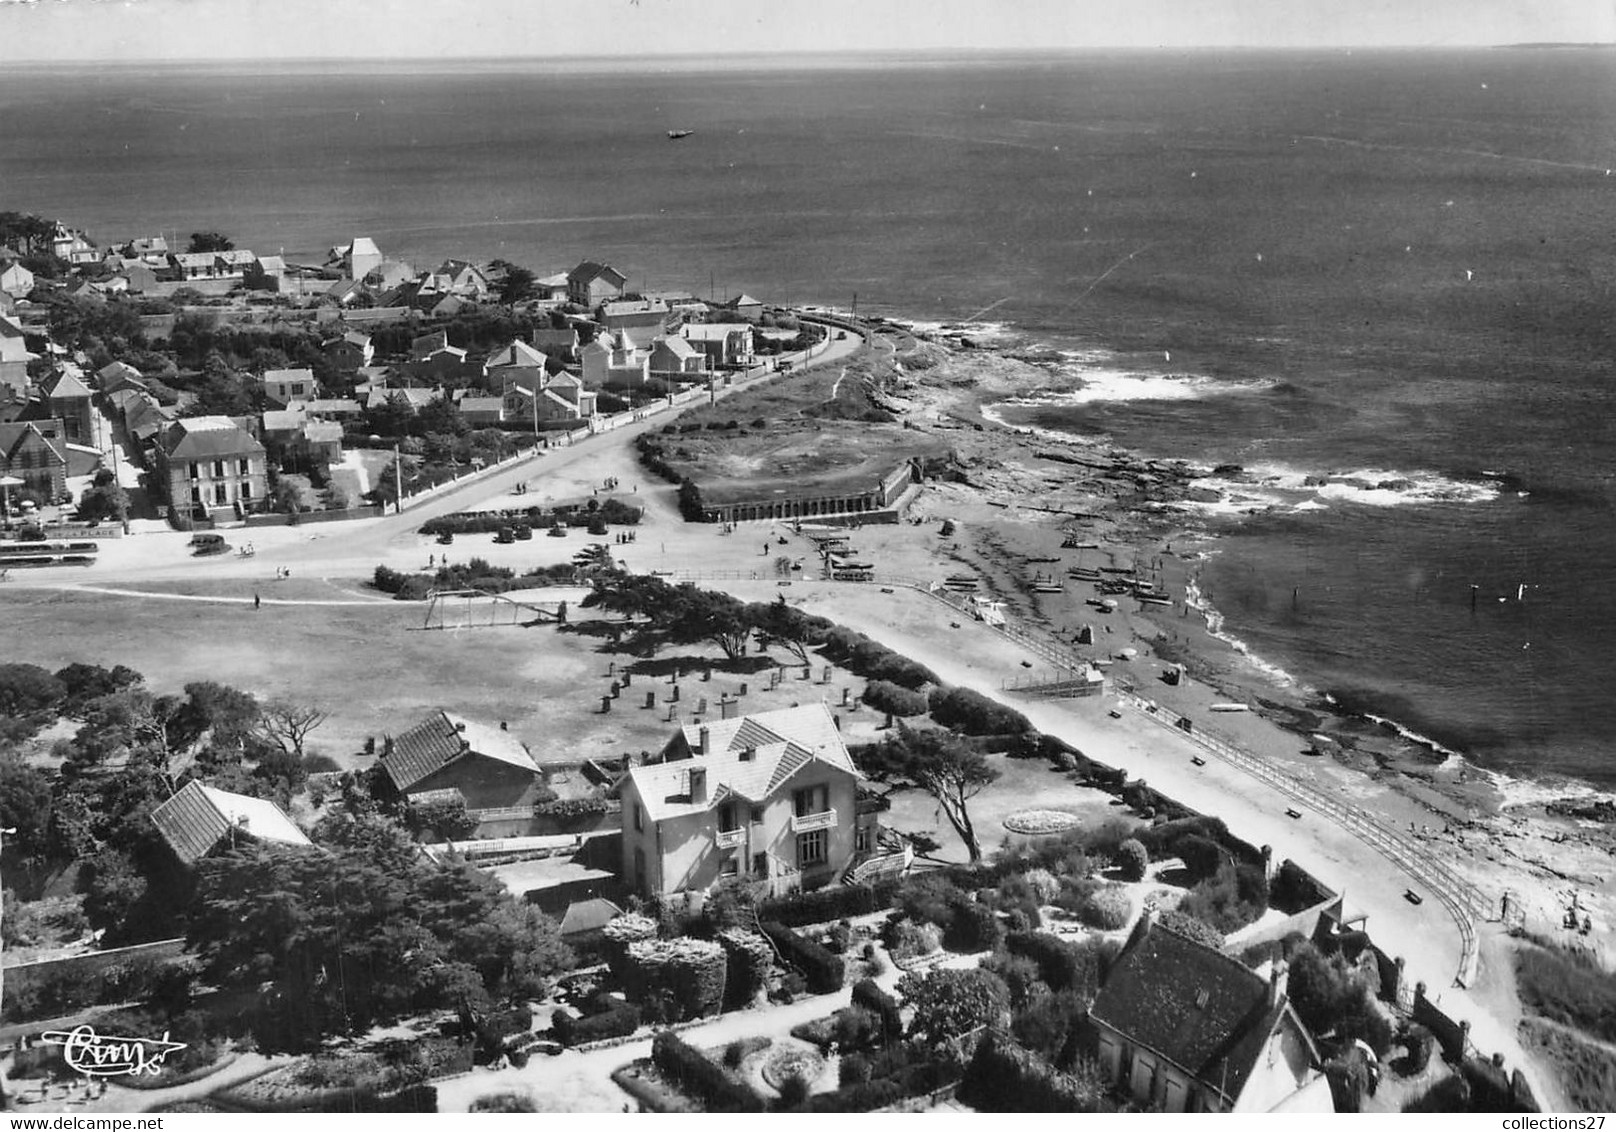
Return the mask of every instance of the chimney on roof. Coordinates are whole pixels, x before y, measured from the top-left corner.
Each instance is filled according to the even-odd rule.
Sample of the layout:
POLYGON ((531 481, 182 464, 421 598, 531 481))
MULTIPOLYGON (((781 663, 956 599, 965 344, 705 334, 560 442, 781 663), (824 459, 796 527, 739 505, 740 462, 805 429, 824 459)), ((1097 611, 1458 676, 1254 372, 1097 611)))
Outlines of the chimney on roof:
POLYGON ((464 733, 466 729, 466 725, 464 721, 454 723, 455 730, 460 733, 464 733))
POLYGON ((692 804, 703 804, 707 801, 706 792, 706 768, 693 768, 688 772, 689 790, 689 796, 692 804))
POLYGON ((741 750, 738 761, 749 762, 754 760, 756 755, 756 746, 747 746, 741 750))
POLYGON ((699 728, 699 737, 698 754, 703 755, 709 754, 710 748, 710 732, 708 727, 704 725, 699 728))

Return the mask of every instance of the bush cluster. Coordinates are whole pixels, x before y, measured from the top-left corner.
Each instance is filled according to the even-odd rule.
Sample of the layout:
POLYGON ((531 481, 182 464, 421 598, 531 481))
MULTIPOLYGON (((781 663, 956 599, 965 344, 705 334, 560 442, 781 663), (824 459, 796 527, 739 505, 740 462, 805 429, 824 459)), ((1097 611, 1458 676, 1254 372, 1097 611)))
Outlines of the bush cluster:
POLYGON ((1041 977, 1054 991, 1073 990, 1092 995, 1097 989, 1115 946, 1102 941, 1078 944, 1045 932, 1013 932, 1006 937, 1005 946, 1011 953, 1026 957, 1038 965, 1041 977))
POLYGON ((758 910, 761 918, 793 927, 827 922, 881 911, 889 907, 895 886, 888 884, 878 886, 856 884, 843 886, 832 886, 809 892, 801 892, 763 901, 758 910))
POLYGON ((1148 851, 1143 843, 1136 839, 1130 839, 1123 842, 1117 849, 1117 865, 1124 879, 1136 883, 1144 878, 1150 859, 1148 851))
POLYGON ((773 966, 774 948, 765 937, 755 932, 737 928, 727 928, 718 932, 716 938, 727 956, 726 991, 726 1005, 733 1007, 743 1006, 751 1002, 766 985, 767 977, 773 966))
POLYGON ((886 1041, 894 1040, 901 1034, 902 1026, 899 1002, 884 990, 871 977, 861 980, 854 985, 851 995, 852 1004, 868 1011, 879 1018, 886 1041))
POLYGON ((579 1017, 564 1009, 558 1009, 553 1015, 552 1024, 555 1040, 566 1046, 577 1046, 590 1042, 632 1034, 640 1026, 641 1018, 639 1007, 631 1003, 622 1003, 615 1008, 595 1014, 579 1017))
POLYGON ((929 710, 929 699, 923 692, 913 691, 894 683, 882 680, 872 680, 867 685, 862 698, 865 704, 875 710, 887 713, 893 716, 906 718, 924 714, 929 710))
POLYGON ((1119 887, 1107 886, 1098 888, 1088 894, 1080 903, 1077 912, 1081 920, 1088 926, 1105 931, 1117 930, 1126 926, 1132 914, 1133 903, 1127 892, 1119 887))
POLYGON ((936 674, 926 667, 853 630, 839 626, 827 631, 822 642, 822 653, 868 679, 881 680, 913 691, 940 682, 936 674))
POLYGON ((1031 724, 1025 716, 969 688, 935 688, 930 695, 931 715, 938 723, 969 735, 1018 734, 1033 730, 1031 724))
POLYGON ((959 1067, 921 1043, 903 1042, 886 1046, 868 1055, 855 1055, 854 1066, 845 1076, 856 1078, 868 1073, 867 1079, 850 1081, 835 1091, 818 1094, 807 1099, 799 1110, 807 1112, 867 1112, 940 1089, 959 1079, 959 1067))
POLYGON ((707 1112, 762 1112, 764 1107, 760 1098, 750 1089, 713 1062, 701 1051, 689 1045, 672 1032, 662 1031, 653 1038, 652 1059, 656 1068, 682 1089, 699 1099, 707 1112))
POLYGON ((777 921, 765 921, 760 925, 763 932, 775 946, 784 962, 799 969, 806 980, 808 991, 817 994, 830 993, 841 989, 845 981, 845 960, 814 941, 807 939, 777 921))
POLYGON ((962 1094, 979 1112, 1101 1112, 1104 1084, 1096 1069, 1085 1062, 1080 1073, 1062 1073, 1043 1058, 998 1033, 990 1033, 979 1044, 964 1079, 962 1094))
POLYGON ((713 941, 682 937, 668 940, 642 940, 628 944, 624 982, 631 997, 642 1002, 665 1003, 670 1015, 667 1021, 678 1021, 720 1013, 723 1004, 728 962, 724 948, 713 941))

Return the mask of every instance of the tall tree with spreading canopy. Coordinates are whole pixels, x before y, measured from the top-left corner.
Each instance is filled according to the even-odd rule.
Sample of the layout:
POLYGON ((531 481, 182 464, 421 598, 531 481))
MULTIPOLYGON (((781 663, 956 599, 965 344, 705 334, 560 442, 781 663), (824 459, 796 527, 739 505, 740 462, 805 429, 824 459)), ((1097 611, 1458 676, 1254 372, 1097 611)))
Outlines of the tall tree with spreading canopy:
POLYGON ((329 718, 329 713, 320 708, 283 699, 274 699, 262 707, 256 725, 256 733, 260 738, 299 760, 303 760, 307 738, 329 718))
POLYGON ((773 603, 753 603, 747 607, 747 616, 756 630, 762 647, 779 647, 787 649, 800 665, 809 665, 808 649, 819 642, 831 625, 826 619, 809 614, 788 604, 782 594, 773 603))
POLYGON ((552 921, 517 903, 495 880, 462 863, 441 865, 422 858, 403 830, 382 818, 342 818, 322 824, 323 851, 243 847, 199 864, 188 939, 203 963, 204 976, 224 987, 256 990, 264 1012, 254 1029, 260 1041, 307 1049, 330 1035, 353 1034, 419 1011, 470 1006, 481 1010, 490 1001, 540 994, 544 980, 568 966, 571 957, 552 921))
POLYGON ((878 780, 906 780, 931 793, 966 847, 971 863, 981 862, 982 852, 967 804, 1000 776, 980 753, 951 732, 940 730, 913 730, 899 722, 897 735, 858 751, 859 768, 867 775, 878 780))
POLYGON ((187 252, 192 254, 212 252, 224 252, 234 250, 235 245, 231 239, 217 232, 196 232, 191 234, 187 252))

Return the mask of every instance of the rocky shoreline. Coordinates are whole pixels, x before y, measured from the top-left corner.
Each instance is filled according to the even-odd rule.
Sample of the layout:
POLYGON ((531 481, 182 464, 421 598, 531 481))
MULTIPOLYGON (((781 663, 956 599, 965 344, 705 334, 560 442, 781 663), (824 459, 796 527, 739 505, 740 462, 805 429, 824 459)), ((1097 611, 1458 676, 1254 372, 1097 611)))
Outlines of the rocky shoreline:
MULTIPOLYGON (((944 332, 893 334, 895 373, 878 381, 882 398, 911 427, 950 435, 954 456, 951 480, 928 492, 921 518, 962 518, 961 534, 946 556, 983 576, 985 591, 1074 645, 1086 624, 1096 646, 1081 650, 1148 696, 1167 691, 1144 671, 1147 663, 1182 666, 1189 679, 1294 736, 1302 768, 1327 762, 1397 796, 1413 814, 1409 827, 1464 848, 1487 892, 1515 891, 1533 884, 1547 924, 1573 892, 1605 938, 1616 923, 1616 887, 1611 881, 1616 835, 1610 802, 1593 801, 1587 787, 1506 780, 1351 704, 1343 704, 1264 663, 1218 631, 1218 619, 1194 589, 1200 566, 1218 543, 1209 517, 1272 504, 1264 484, 1235 467, 1212 468, 1130 452, 1103 438, 1084 438, 1007 425, 993 417, 993 405, 1048 389, 1057 355, 1018 347, 997 348, 944 332), (1124 569, 1143 562, 1172 602, 1099 615, 1085 581, 1065 576, 1075 556, 1086 565, 1124 569), (1121 650, 1123 641, 1142 655, 1123 662, 1104 654, 1121 650), (1090 549, 1061 551, 1063 541, 1090 549)), ((1358 484, 1358 488, 1395 490, 1398 484, 1358 484)))

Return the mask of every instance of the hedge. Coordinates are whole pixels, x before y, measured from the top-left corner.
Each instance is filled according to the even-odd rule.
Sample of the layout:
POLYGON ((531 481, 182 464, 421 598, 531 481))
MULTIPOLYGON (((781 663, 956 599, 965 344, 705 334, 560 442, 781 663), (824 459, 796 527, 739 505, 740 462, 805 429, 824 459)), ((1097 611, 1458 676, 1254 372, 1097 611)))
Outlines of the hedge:
POLYGON ((962 1093, 975 1109, 990 1112, 1098 1112, 1102 1093, 1095 1081, 1060 1072, 1041 1057, 1000 1034, 991 1031, 979 1045, 966 1073, 962 1093))
POLYGON ((627 945, 625 980, 631 996, 642 1001, 661 995, 671 998, 676 1018, 682 1020, 720 1013, 723 1004, 728 962, 725 950, 718 944, 708 940, 683 937, 669 940, 643 940, 627 945))
POLYGON ((868 1112, 895 1104, 906 1099, 939 1090, 959 1079, 959 1071, 945 1060, 931 1055, 931 1051, 905 1044, 890 1047, 873 1055, 870 1060, 878 1066, 901 1056, 905 1062, 881 1076, 810 1097, 797 1111, 806 1112, 868 1112))
POLYGON ((603 951, 613 975, 621 980, 625 978, 628 970, 628 949, 631 944, 645 940, 655 939, 659 933, 658 923, 655 919, 634 913, 626 913, 610 920, 602 929, 603 951))
POLYGON ((1025 716, 969 688, 933 689, 929 700, 933 717, 938 723, 972 735, 1021 733, 1033 730, 1031 723, 1025 716))
POLYGON ((1149 850, 1138 838, 1130 838, 1120 845, 1117 852, 1117 864, 1125 880, 1138 881, 1143 879, 1150 860, 1149 850))
POLYGON ((1095 950, 1083 947, 1046 932, 1013 932, 1006 936, 1005 946, 1013 954, 1024 956, 1038 965, 1041 977, 1053 990, 1073 990, 1094 992, 1103 976, 1099 954, 1095 950))
POLYGON ((863 694, 863 702, 872 709, 900 717, 910 717, 927 713, 930 702, 925 694, 882 680, 871 680, 867 685, 863 694))
POLYGON ((632 1034, 640 1026, 641 1016, 638 1006, 625 1002, 613 1010, 585 1017, 579 1017, 564 1009, 557 1010, 552 1017, 552 1027, 557 1041, 566 1046, 576 1046, 590 1042, 632 1034))
POLYGON ((702 1102, 707 1112, 763 1112, 763 1101, 750 1089, 708 1058, 699 1050, 691 1046, 670 1031, 661 1031, 653 1038, 652 1063, 669 1079, 702 1102))
POLYGON ((773 966, 774 948, 766 938, 755 932, 737 928, 721 930, 717 935, 717 941, 726 953, 727 963, 725 1000, 727 1008, 748 1005, 766 985, 767 976, 773 966))
POLYGON ((803 892, 763 901, 758 910, 759 918, 792 927, 828 922, 883 911, 890 907, 892 896, 898 886, 890 882, 877 886, 862 884, 832 886, 809 892, 803 892))
POLYGON ((831 993, 841 989, 845 981, 845 962, 842 956, 836 955, 821 945, 798 934, 777 921, 765 921, 760 926, 763 933, 776 947, 785 963, 801 971, 811 992, 817 994, 831 993))
POLYGON ((886 1038, 893 1041, 901 1034, 902 1024, 898 1000, 883 989, 871 978, 865 978, 855 984, 851 993, 851 1003, 868 1010, 880 1018, 886 1038))

